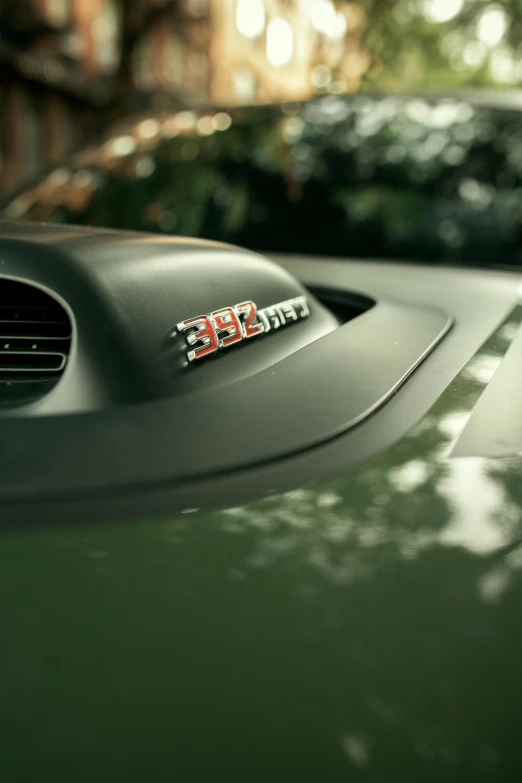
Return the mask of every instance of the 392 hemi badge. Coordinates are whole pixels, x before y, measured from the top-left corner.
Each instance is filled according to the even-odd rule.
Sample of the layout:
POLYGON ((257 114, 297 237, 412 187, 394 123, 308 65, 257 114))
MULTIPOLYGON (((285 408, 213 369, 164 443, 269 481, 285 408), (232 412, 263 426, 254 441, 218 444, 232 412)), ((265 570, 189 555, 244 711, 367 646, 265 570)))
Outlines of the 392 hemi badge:
POLYGON ((186 355, 190 362, 202 359, 242 341, 266 334, 281 327, 308 317, 310 312, 306 296, 299 296, 259 310, 254 302, 246 301, 231 307, 222 308, 211 313, 186 320, 177 324, 177 330, 184 335, 187 343, 191 348, 186 355))

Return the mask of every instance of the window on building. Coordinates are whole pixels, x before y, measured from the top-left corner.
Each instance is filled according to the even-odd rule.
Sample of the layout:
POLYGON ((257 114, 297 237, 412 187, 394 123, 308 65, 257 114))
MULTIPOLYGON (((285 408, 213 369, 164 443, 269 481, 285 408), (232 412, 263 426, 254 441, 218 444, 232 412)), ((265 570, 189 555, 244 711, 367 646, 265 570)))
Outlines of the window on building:
POLYGON ((187 9, 192 16, 196 18, 204 18, 208 15, 209 9, 209 0, 186 0, 186 5, 187 9))
POLYGON ((237 0, 236 9, 236 25, 239 32, 246 38, 255 39, 260 37, 265 30, 266 17, 265 8, 263 0, 237 0))
POLYGON ((232 75, 233 93, 236 100, 240 103, 247 104, 255 102, 257 95, 258 83, 255 75, 251 69, 247 67, 243 67, 235 70, 232 75))
POLYGON ((106 0, 102 4, 101 10, 95 17, 91 26, 91 33, 96 53, 97 62, 100 68, 104 72, 111 72, 117 69, 120 57, 120 43, 119 39, 120 19, 119 7, 114 0, 106 0))
POLYGON ((24 131, 24 148, 25 168, 24 175, 28 178, 34 178, 39 174, 42 168, 44 159, 42 118, 43 113, 40 99, 34 95, 26 94, 25 107, 23 127, 24 131))
POLYGON ((346 15, 346 11, 337 10, 333 0, 312 0, 310 11, 312 24, 316 31, 331 40, 342 40, 346 35, 348 24, 346 15))
POLYGON ((65 26, 70 20, 70 0, 45 0, 44 7, 45 16, 48 22, 55 27, 60 28, 65 26))
POLYGON ((135 48, 133 56, 133 79, 138 88, 144 90, 153 86, 154 82, 153 72, 154 60, 154 53, 153 40, 149 34, 140 40, 135 48))
POLYGON ((184 77, 183 58, 183 48, 177 33, 173 31, 170 35, 166 46, 165 55, 165 66, 166 80, 172 85, 178 85, 182 83, 184 77))
POLYGON ((312 0, 310 12, 312 24, 318 32, 330 37, 335 28, 336 22, 336 11, 335 6, 332 0, 312 0))
POLYGON ((187 68, 187 87, 197 92, 202 96, 206 96, 208 89, 209 76, 208 71, 208 58, 206 53, 188 49, 186 58, 187 68))
POLYGON ((294 33, 292 28, 288 21, 282 18, 274 18, 270 22, 267 28, 266 47, 267 57, 271 65, 277 68, 282 67, 290 62, 293 56, 294 50, 294 33))
POLYGON ((78 121, 80 113, 79 108, 73 104, 65 106, 64 117, 64 144, 67 155, 75 151, 82 146, 83 138, 82 139, 83 123, 78 121))
MULTIPOLYGON (((4 166, 5 144, 5 122, 0 123, 0 193, 2 193, 4 186, 4 166)), ((1 83, 0 85, 0 106, 5 107, 5 89, 1 83)))
POLYGON ((60 48, 64 55, 76 61, 80 61, 85 56, 86 48, 85 42, 74 28, 70 31, 66 32, 58 39, 60 48))

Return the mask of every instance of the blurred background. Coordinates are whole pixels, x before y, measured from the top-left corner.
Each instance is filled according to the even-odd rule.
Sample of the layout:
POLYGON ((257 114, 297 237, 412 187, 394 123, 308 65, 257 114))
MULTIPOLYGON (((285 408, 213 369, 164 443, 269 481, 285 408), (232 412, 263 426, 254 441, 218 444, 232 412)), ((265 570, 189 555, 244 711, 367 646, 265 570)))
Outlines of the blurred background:
POLYGON ((507 0, 359 0, 139 0, 0 0, 0 193, 8 193, 96 138, 122 117, 146 112, 304 100, 318 93, 343 94, 364 91, 446 90, 465 87, 515 87, 522 79, 522 2, 507 0))

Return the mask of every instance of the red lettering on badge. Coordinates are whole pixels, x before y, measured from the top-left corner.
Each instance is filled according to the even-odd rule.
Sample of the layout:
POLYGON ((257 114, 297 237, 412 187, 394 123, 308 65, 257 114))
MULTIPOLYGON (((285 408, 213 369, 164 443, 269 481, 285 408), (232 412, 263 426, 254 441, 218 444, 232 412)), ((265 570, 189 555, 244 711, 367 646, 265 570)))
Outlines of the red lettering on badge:
POLYGON ((242 328, 238 316, 232 307, 227 307, 212 313, 211 316, 216 326, 218 331, 228 332, 229 336, 219 341, 220 347, 226 348, 243 339, 242 328))
POLYGON ((247 339, 261 334, 264 332, 264 327, 262 323, 254 323, 257 315, 257 307, 255 303, 251 301, 247 301, 237 305, 236 308, 239 314, 246 316, 243 328, 244 337, 247 339))
POLYGON ((205 357, 216 352, 219 347, 219 343, 217 335, 209 316, 205 315, 182 322, 177 326, 178 330, 182 333, 189 329, 194 329, 193 333, 187 336, 187 342, 191 345, 195 345, 199 340, 203 345, 188 352, 187 357, 191 362, 205 357))

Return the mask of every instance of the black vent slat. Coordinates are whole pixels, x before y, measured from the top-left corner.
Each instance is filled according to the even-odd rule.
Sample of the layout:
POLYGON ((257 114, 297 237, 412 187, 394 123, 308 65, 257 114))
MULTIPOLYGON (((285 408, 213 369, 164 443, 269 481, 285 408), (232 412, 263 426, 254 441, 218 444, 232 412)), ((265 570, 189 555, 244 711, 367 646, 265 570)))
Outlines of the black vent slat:
POLYGON ((55 337, 27 337, 4 337, 0 338, 0 351, 33 351, 59 353, 63 353, 68 356, 70 345, 70 339, 55 337))
POLYGON ((70 353, 72 327, 68 315, 61 305, 48 294, 30 285, 0 278, 0 403, 7 404, 25 402, 47 392, 62 375, 70 353))
POLYGON ((6 338, 17 338, 24 337, 33 338, 42 337, 59 339, 70 338, 71 334, 71 329, 70 324, 66 323, 45 321, 23 321, 19 320, 13 321, 4 321, 0 320, 0 341, 6 338))
POLYGON ((63 323, 69 323, 69 318, 63 309, 58 310, 51 307, 36 307, 33 305, 24 306, 0 304, 0 320, 9 320, 7 321, 22 319, 20 320, 41 321, 57 321, 63 323))
POLYGON ((58 353, 30 352, 16 351, 18 352, 0 351, 0 374, 13 370, 18 371, 22 370, 29 372, 53 372, 62 370, 66 360, 66 355, 58 353))

